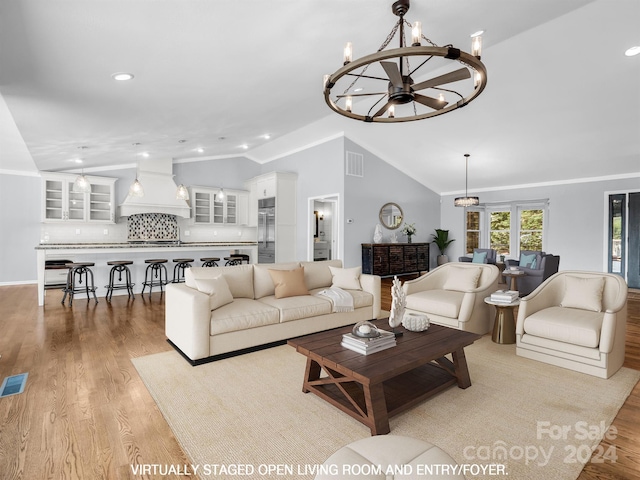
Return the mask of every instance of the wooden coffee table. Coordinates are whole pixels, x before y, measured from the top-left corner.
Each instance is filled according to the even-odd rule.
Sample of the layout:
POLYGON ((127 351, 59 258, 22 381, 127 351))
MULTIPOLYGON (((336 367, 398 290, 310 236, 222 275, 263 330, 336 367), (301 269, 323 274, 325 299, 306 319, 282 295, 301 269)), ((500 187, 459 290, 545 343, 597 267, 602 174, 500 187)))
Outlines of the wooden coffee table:
MULTIPOLYGON (((368 355, 363 355, 340 346, 342 335, 351 331, 352 327, 345 327, 291 339, 287 343, 307 357, 306 370, 302 389, 304 393, 312 392, 370 428, 372 436, 390 433, 389 418, 402 412, 455 384, 464 389, 472 385, 463 349, 481 337, 477 334, 432 324, 426 332, 411 332, 403 329, 404 335, 397 337, 397 346, 368 355)), ((373 321, 380 329, 391 330, 386 319, 373 321)))

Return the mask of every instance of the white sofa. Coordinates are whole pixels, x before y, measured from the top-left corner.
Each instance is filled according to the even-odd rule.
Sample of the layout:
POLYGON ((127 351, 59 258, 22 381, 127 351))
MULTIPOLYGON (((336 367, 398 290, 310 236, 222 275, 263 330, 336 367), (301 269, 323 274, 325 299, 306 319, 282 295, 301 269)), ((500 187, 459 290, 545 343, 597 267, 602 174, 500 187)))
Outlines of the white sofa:
MULTIPOLYGON (((255 264, 213 268, 193 267, 185 271, 185 284, 167 284, 165 306, 165 333, 171 343, 194 365, 221 358, 235 352, 243 351, 265 346, 291 338, 376 318, 380 315, 381 285, 379 276, 360 274, 359 281, 362 290, 352 289, 346 290, 353 298, 353 311, 334 311, 333 302, 317 293, 333 285, 333 276, 330 267, 343 268, 340 259, 316 262, 298 262, 275 264, 255 264), (275 297, 275 287, 269 270, 293 270, 300 267, 304 267, 304 285, 310 294, 279 298, 275 297), (231 302, 213 309, 216 305, 216 294, 204 293, 203 284, 221 275, 233 298, 231 302)), ((354 269, 345 269, 340 272, 354 271, 354 269)))
POLYGON ((583 271, 562 271, 550 277, 529 295, 521 299, 516 326, 516 351, 517 355, 604 378, 609 378, 624 364, 627 314, 626 306, 628 288, 623 278, 618 275, 583 271))
POLYGON ((495 312, 494 308, 484 302, 484 298, 497 290, 499 271, 495 265, 463 262, 451 262, 440 266, 416 279, 403 283, 403 289, 406 294, 406 312, 427 314, 430 322, 466 331, 482 334, 489 332, 493 327, 495 312))

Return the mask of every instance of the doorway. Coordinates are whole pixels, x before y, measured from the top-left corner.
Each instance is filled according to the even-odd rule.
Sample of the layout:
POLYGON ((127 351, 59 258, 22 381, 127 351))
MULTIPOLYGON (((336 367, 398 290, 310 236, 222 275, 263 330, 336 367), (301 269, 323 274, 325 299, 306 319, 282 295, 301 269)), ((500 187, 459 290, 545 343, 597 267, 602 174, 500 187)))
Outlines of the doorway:
POLYGON ((608 239, 607 272, 620 275, 625 278, 630 288, 640 288, 640 192, 614 193, 608 196, 608 239))
POLYGON ((339 195, 335 194, 308 198, 308 217, 309 221, 307 259, 309 261, 317 261, 335 259, 339 259, 341 247, 340 234, 339 195))

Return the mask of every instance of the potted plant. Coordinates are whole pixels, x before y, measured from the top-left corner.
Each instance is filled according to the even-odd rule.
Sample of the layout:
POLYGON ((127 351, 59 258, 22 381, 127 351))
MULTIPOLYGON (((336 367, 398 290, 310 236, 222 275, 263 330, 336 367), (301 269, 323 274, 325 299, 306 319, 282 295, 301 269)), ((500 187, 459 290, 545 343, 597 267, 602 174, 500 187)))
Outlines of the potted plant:
POLYGON ((455 239, 449 239, 449 230, 435 229, 436 234, 432 234, 432 239, 438 248, 441 254, 437 258, 437 265, 441 265, 448 262, 449 260, 445 252, 447 248, 455 239))
POLYGON ((416 226, 415 228, 415 223, 411 224, 405 223, 403 230, 402 228, 402 233, 407 236, 407 243, 412 243, 412 236, 417 233, 416 226))

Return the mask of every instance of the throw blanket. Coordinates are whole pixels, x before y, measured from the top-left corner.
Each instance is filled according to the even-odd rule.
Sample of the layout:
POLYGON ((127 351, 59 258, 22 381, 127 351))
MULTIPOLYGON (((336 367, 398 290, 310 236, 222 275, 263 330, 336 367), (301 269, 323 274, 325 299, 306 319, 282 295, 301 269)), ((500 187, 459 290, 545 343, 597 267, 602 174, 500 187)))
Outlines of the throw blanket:
POLYGON ((353 297, 349 293, 338 287, 332 287, 318 292, 318 295, 322 295, 328 298, 332 302, 333 306, 333 312, 349 312, 354 311, 354 306, 353 297))

